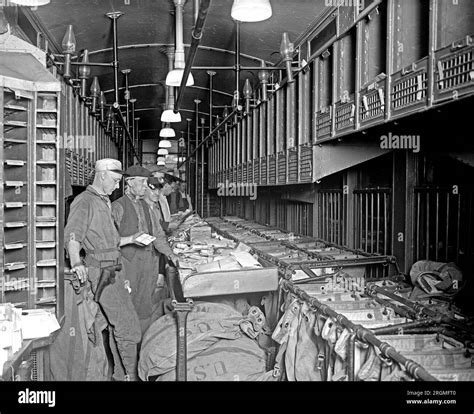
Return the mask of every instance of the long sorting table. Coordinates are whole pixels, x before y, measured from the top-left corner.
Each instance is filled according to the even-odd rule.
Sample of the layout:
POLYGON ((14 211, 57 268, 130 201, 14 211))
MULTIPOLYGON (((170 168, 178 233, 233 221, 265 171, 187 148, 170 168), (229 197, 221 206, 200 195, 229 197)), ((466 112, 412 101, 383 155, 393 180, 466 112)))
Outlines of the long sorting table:
MULTIPOLYGON (((472 329, 467 325, 468 319, 447 308, 443 309, 441 313, 408 300, 412 287, 403 280, 405 275, 401 275, 394 257, 370 254, 330 243, 323 240, 292 234, 281 229, 256 223, 236 217, 213 218, 205 219, 214 231, 237 242, 247 244, 253 253, 278 266, 282 290, 308 304, 311 308, 323 313, 341 324, 342 328, 350 330, 356 342, 360 340, 377 347, 385 359, 395 361, 416 380, 474 380, 474 372, 470 356, 472 349, 472 329), (370 265, 391 270, 380 278, 367 277, 367 269, 370 265)), ((349 380, 354 380, 358 371, 352 355, 348 376, 349 380)), ((352 343, 353 354, 356 346, 352 343)))

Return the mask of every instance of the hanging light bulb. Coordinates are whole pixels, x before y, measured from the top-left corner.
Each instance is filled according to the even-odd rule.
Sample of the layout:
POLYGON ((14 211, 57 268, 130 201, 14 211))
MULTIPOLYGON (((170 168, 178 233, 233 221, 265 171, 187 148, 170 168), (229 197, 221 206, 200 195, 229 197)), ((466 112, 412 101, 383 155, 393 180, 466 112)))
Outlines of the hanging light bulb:
POLYGON ((168 150, 164 148, 160 148, 157 153, 157 155, 161 156, 165 156, 168 155, 168 150))
POLYGON ((158 157, 157 161, 157 165, 160 166, 164 166, 166 165, 165 158, 163 157, 158 157))
POLYGON ((168 127, 164 127, 166 128, 162 128, 159 135, 160 137, 167 138, 175 137, 175 132, 172 128, 168 127))
POLYGON ((231 12, 231 17, 235 20, 242 22, 257 22, 261 21, 266 20, 272 16, 272 10, 271 5, 269 0, 234 0, 231 12))
MULTIPOLYGON (((185 65, 185 61, 183 37, 183 14, 184 0, 174 0, 176 10, 175 17, 176 25, 175 23, 176 30, 175 34, 176 38, 175 64, 173 70, 169 71, 165 82, 167 86, 180 87, 184 71, 185 65)), ((186 82, 186 86, 190 86, 194 85, 194 79, 190 71, 186 82)))
POLYGON ((168 109, 164 111, 163 111, 161 116, 161 120, 162 122, 171 123, 177 123, 181 122, 181 116, 179 112, 175 113, 173 109, 168 109))
POLYGON ((34 7, 42 6, 50 3, 50 0, 9 0, 13 3, 21 6, 34 7))
POLYGON ((159 141, 159 148, 171 148, 171 146, 172 146, 170 141, 165 139, 163 139, 159 141))

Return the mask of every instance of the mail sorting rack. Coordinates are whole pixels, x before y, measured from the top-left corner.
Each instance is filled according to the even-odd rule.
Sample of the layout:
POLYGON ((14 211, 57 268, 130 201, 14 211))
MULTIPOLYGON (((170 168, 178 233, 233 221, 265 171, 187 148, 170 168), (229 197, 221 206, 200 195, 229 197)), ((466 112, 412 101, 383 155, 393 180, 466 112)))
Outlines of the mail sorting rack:
POLYGON ((418 333, 400 333, 400 327, 415 326, 421 323, 395 314, 388 305, 377 318, 373 317, 380 311, 370 299, 364 298, 346 289, 323 294, 316 292, 308 293, 290 281, 281 280, 282 289, 285 294, 285 313, 281 319, 273 336, 278 340, 285 337, 277 334, 286 326, 296 334, 279 341, 281 347, 285 340, 289 341, 286 352, 294 353, 286 357, 297 362, 287 369, 287 379, 326 381, 361 381, 440 380, 446 381, 472 380, 474 371, 471 367, 470 347, 450 336, 439 333, 427 333, 418 328, 418 333), (397 334, 380 334, 382 329, 390 328, 397 334), (313 370, 303 369, 313 363, 317 369, 313 370), (304 349, 304 364, 298 364, 304 349))
POLYGON ((278 245, 256 241, 249 244, 257 254, 263 255, 266 259, 278 265, 283 275, 289 276, 295 273, 321 276, 327 274, 333 274, 339 269, 343 269, 353 275, 366 278, 373 278, 394 275, 400 273, 396 260, 393 256, 376 255, 356 250, 330 243, 320 239, 304 237, 285 232, 282 230, 261 225, 241 219, 230 217, 224 217, 224 220, 230 222, 239 227, 249 229, 268 240, 278 241, 278 245))
MULTIPOLYGON (((392 331, 399 334, 398 327, 402 326, 409 331, 407 324, 413 323, 412 315, 403 311, 393 303, 379 303, 364 292, 365 281, 361 266, 348 266, 340 273, 337 266, 329 267, 337 262, 332 260, 304 265, 291 265, 291 256, 300 264, 303 252, 283 245, 282 242, 265 240, 248 243, 254 253, 274 263, 279 263, 280 274, 288 275, 287 269, 292 268, 292 281, 282 278, 281 282, 285 287, 281 292, 288 291, 288 284, 307 297, 318 300, 322 305, 338 315, 334 320, 326 319, 327 324, 326 329, 336 329, 336 321, 345 318, 353 324, 358 324, 359 332, 366 332, 362 329, 370 330, 372 336, 374 330, 392 327, 392 331), (354 270, 360 271, 354 275, 354 270)), ((441 379, 463 377, 470 375, 470 371, 466 372, 470 359, 465 356, 465 349, 460 342, 450 338, 445 340, 438 335, 422 333, 416 336, 407 336, 401 344, 394 335, 387 335, 376 340, 386 339, 384 350, 390 349, 389 354, 395 354, 411 370, 413 378, 433 380, 437 377, 427 374, 421 365, 425 364, 430 365, 441 379), (425 344, 421 351, 417 347, 421 340, 425 344), (396 352, 404 343, 403 354, 396 352)), ((321 366, 317 369, 325 375, 307 376, 309 370, 303 370, 302 374, 298 373, 298 364, 295 364, 295 371, 287 373, 289 379, 318 380, 332 381, 337 380, 373 380, 375 374, 380 376, 383 371, 391 371, 384 366, 393 363, 389 357, 382 355, 383 359, 372 361, 375 351, 368 352, 368 344, 361 342, 353 345, 354 350, 347 366, 352 365, 351 372, 342 372, 336 368, 342 364, 334 352, 329 355, 321 355, 321 349, 317 350, 311 338, 307 338, 310 344, 300 344, 306 354, 315 354, 314 366, 318 366, 323 358, 329 362, 323 370, 321 366)), ((396 290, 400 294, 412 288, 395 279, 384 279, 377 283, 396 290)), ((225 222, 218 220, 211 220, 213 226, 226 228, 225 222)), ((287 313, 291 304, 285 298, 281 298, 279 303, 286 303, 287 313)), ((285 313, 281 318, 282 324, 286 324, 285 317, 289 317, 285 313)), ((238 241, 243 241, 242 233, 235 236, 238 241)), ((318 247, 327 248, 320 240, 318 247)), ((302 331, 299 338, 306 338, 302 331)), ((337 331, 339 335, 343 332, 342 328, 337 331)), ((231 220, 242 224, 242 220, 231 220)), ((298 346, 289 348, 297 350, 298 346)), ((297 328, 305 330, 304 326, 297 328)), ((417 327, 416 321, 413 328, 417 327)))
POLYGON ((4 201, 1 206, 0 213, 3 224, 2 228, 0 260, 1 274, 0 293, 2 302, 11 302, 26 308, 41 307, 62 314, 62 295, 57 291, 60 263, 60 239, 58 221, 60 191, 61 193, 59 166, 59 96, 60 84, 43 67, 44 73, 37 75, 41 82, 35 82, 25 79, 16 79, 0 76, 0 134, 1 142, 0 157, 2 161, 0 195, 4 201))

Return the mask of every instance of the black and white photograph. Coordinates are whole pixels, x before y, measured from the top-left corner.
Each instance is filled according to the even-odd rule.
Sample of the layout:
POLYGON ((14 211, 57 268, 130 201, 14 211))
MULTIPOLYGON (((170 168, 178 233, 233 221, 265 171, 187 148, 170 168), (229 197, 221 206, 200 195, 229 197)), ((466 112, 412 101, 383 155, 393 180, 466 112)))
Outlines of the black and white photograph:
POLYGON ((101 413, 132 406, 132 410, 165 409, 164 402, 180 408, 231 407, 254 411, 259 402, 294 407, 305 400, 318 412, 328 407, 368 412, 474 412, 474 0, 0 0, 0 414, 46 411, 70 412, 82 406, 101 413))

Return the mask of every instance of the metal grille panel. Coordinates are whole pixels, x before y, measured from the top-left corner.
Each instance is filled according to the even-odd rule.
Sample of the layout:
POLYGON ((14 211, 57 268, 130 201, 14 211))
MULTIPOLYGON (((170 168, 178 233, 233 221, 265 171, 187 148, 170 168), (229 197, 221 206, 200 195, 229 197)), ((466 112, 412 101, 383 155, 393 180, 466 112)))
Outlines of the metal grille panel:
POLYGON ((268 181, 267 164, 267 159, 268 158, 265 157, 261 158, 261 159, 260 178, 262 186, 263 185, 267 185, 268 181))
POLYGON ((472 37, 468 36, 464 41, 440 50, 436 54, 436 62, 435 101, 454 98, 474 90, 474 50, 472 37))
POLYGON ((392 77, 392 90, 391 94, 392 98, 392 110, 396 113, 406 112, 405 108, 413 109, 427 105, 428 75, 428 61, 427 58, 419 62, 394 74, 392 77))
POLYGON ((313 154, 311 145, 303 145, 301 147, 300 164, 299 162, 300 174, 300 182, 312 182, 312 170, 313 154))
POLYGON ((429 260, 445 262, 453 261, 459 264, 470 257, 474 257, 474 242, 472 236, 474 232, 474 187, 459 187, 458 191, 453 191, 453 187, 442 188, 438 187, 416 187, 415 191, 414 220, 414 242, 415 246, 414 261, 421 260, 429 260))
POLYGON ((336 131, 339 131, 349 129, 353 129, 355 125, 355 105, 353 101, 345 103, 338 103, 336 106, 336 131))
POLYGON ((285 184, 286 182, 287 177, 286 164, 286 154, 287 153, 283 152, 278 154, 277 158, 278 162, 277 166, 278 170, 278 183, 281 184, 285 184))
POLYGON ((322 139, 331 136, 332 118, 330 110, 326 112, 319 112, 317 115, 317 137, 318 139, 322 139))
POLYGON ((297 183, 298 181, 298 151, 295 147, 294 149, 290 149, 288 152, 288 176, 287 174, 288 183, 297 183))
POLYGON ((319 220, 318 237, 330 242, 342 245, 346 245, 345 234, 346 220, 346 202, 344 198, 342 189, 335 189, 333 190, 320 190, 318 194, 319 220))
POLYGON ((375 188, 373 189, 366 189, 354 190, 354 218, 355 222, 354 243, 355 248, 368 253, 382 254, 384 255, 391 254, 391 190, 387 188, 375 188))
POLYGON ((268 184, 276 184, 276 156, 270 156, 268 160, 268 184))
POLYGON ((369 91, 365 91, 361 93, 360 112, 360 117, 361 123, 367 123, 373 120, 377 120, 383 117, 385 112, 385 85, 382 86, 369 91))

